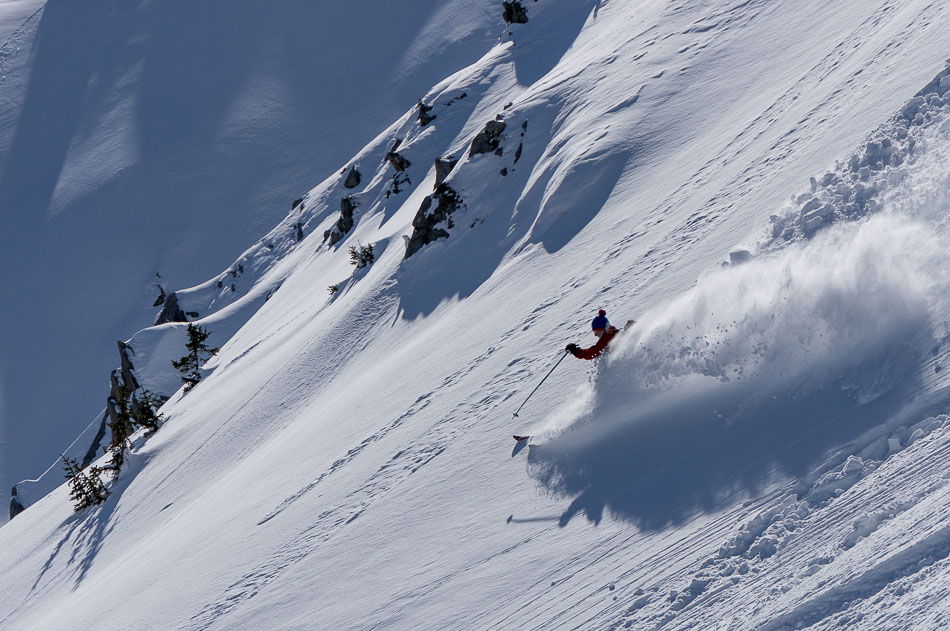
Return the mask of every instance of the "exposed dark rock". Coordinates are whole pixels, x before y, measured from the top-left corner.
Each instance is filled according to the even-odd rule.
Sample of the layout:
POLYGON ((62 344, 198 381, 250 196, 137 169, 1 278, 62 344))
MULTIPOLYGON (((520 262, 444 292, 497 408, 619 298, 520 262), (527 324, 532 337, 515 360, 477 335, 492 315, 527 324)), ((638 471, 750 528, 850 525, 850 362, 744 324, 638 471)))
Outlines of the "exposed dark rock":
POLYGON ((134 355, 134 350, 131 346, 120 340, 117 342, 120 356, 120 371, 122 379, 127 388, 131 391, 138 389, 140 385, 133 372, 134 367, 130 358, 130 354, 134 355))
POLYGON ((218 280, 216 285, 218 289, 223 287, 223 282, 222 280, 218 280))
POLYGON ((156 285, 160 292, 158 296, 153 303, 153 307, 157 307, 163 304, 165 300, 166 296, 164 289, 161 285, 156 285))
POLYGON ((351 196, 347 196, 341 199, 340 211, 341 215, 337 223, 337 226, 344 235, 353 227, 354 223, 353 218, 354 210, 358 207, 358 203, 351 196))
POLYGON ((304 237, 303 227, 301 223, 297 222, 294 227, 294 234, 295 238, 298 243, 303 241, 304 237))
POLYGON ((508 172, 507 167, 500 169, 500 175, 505 176, 506 176, 508 172))
POLYGON ((172 292, 166 296, 163 308, 155 320, 154 325, 158 325, 171 322, 186 322, 187 318, 179 305, 176 293, 172 292))
POLYGON ((434 188, 437 189, 445 180, 454 168, 458 161, 454 156, 438 157, 434 162, 436 176, 434 188))
POLYGON ((191 318, 196 320, 199 316, 199 312, 193 311, 188 311, 187 313, 186 311, 186 316, 191 318))
POLYGON ((100 447, 105 437, 109 418, 108 411, 103 416, 96 434, 93 439, 82 460, 81 467, 84 468, 90 465, 98 456, 100 447))
POLYGON ((434 107, 430 105, 427 105, 420 100, 417 104, 418 115, 418 119, 420 126, 424 127, 437 118, 429 113, 434 107))
POLYGON ((360 184, 361 180, 361 175, 354 165, 347 174, 344 183, 344 187, 348 189, 354 188, 360 184))
POLYGON ((334 227, 324 232, 324 241, 329 240, 331 247, 342 240, 345 234, 351 230, 354 224, 353 215, 355 209, 360 205, 349 195, 341 199, 340 216, 334 227))
POLYGON ((517 163, 520 158, 522 154, 523 147, 523 143, 519 143, 514 156, 514 163, 517 163))
POLYGON ((408 174, 402 173, 396 173, 392 176, 389 189, 386 191, 385 196, 387 199, 393 194, 398 194, 404 190, 400 188, 400 184, 412 184, 408 174))
POLYGON ((303 198, 299 198, 299 199, 294 200, 292 204, 292 210, 294 210, 303 203, 303 198))
POLYGON ((11 520, 27 508, 17 498, 17 487, 13 485, 11 493, 11 499, 9 507, 9 517, 11 520))
POLYGON ((446 107, 450 106, 456 102, 467 97, 467 93, 463 92, 462 93, 445 103, 446 107))
POLYGON ((440 238, 446 238, 450 235, 446 230, 436 226, 444 222, 448 228, 452 227, 451 215, 461 206, 462 201, 457 192, 443 182, 432 195, 425 198, 412 222, 414 230, 408 241, 405 258, 409 257, 422 247, 440 238), (437 203, 432 211, 433 201, 437 203))
POLYGON ((499 149, 500 141, 500 137, 506 126, 503 121, 493 120, 487 123, 482 131, 478 133, 472 141, 469 153, 469 157, 481 154, 493 152, 499 149))
POLYGON ((514 0, 510 1, 504 1, 503 6, 504 12, 503 16, 506 23, 510 24, 514 23, 523 24, 528 22, 526 11, 519 0, 514 0))
POLYGON ((401 144, 401 139, 396 139, 392 147, 386 156, 386 160, 390 163, 397 172, 405 171, 411 164, 409 160, 400 155, 397 151, 398 148, 401 144))

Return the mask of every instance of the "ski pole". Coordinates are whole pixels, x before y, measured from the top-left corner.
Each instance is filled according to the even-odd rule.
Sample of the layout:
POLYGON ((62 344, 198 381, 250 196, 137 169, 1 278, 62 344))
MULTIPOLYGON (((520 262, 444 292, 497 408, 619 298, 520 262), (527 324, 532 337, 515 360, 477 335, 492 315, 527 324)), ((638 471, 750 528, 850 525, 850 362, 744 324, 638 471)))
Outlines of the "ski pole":
POLYGON ((532 396, 544 382, 553 372, 561 362, 569 353, 568 351, 565 351, 564 355, 562 355, 558 361, 539 383, 532 391, 521 405, 516 411, 513 415, 513 419, 514 418, 518 417, 518 413, 532 396))

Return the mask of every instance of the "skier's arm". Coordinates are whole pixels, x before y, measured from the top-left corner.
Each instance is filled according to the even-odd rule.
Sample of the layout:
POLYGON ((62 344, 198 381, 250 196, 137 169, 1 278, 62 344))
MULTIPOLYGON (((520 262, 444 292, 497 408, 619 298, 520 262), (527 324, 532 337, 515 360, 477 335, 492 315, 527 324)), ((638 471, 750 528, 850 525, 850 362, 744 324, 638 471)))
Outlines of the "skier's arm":
POLYGON ((618 331, 615 327, 609 327, 594 346, 584 349, 578 347, 574 344, 569 344, 566 348, 573 356, 580 359, 591 360, 599 356, 606 348, 618 331))

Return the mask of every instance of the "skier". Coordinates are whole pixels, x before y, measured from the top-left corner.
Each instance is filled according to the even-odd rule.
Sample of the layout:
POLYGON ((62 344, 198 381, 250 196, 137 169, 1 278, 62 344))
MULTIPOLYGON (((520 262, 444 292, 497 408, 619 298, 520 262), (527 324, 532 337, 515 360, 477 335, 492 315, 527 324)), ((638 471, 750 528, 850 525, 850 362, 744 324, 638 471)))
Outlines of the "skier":
POLYGON ((597 316, 592 323, 593 334, 599 338, 596 344, 588 348, 581 348, 572 343, 567 345, 565 350, 570 353, 575 357, 581 359, 592 360, 600 355, 607 350, 607 346, 620 330, 615 327, 610 325, 605 310, 600 309, 597 316))
POLYGON ((601 337, 605 331, 610 325, 606 316, 606 312, 604 309, 600 309, 597 315, 592 322, 592 331, 597 338, 601 337))

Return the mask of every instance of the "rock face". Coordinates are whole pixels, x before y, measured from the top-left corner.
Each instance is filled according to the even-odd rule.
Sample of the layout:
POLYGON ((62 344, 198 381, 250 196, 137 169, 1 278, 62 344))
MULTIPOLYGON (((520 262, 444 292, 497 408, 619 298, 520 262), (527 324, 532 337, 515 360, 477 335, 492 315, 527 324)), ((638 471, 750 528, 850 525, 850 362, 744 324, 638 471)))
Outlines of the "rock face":
POLYGON ((421 101, 417 102, 418 119, 420 126, 424 127, 437 118, 429 113, 434 108, 430 105, 427 105, 421 101))
POLYGON ((450 234, 438 225, 445 222, 447 228, 454 227, 450 216, 461 206, 462 201, 456 191, 443 182, 431 196, 427 196, 423 201, 412 223, 414 230, 407 243, 407 248, 405 258, 408 258, 424 246, 440 238, 447 238, 450 234), (435 210, 431 209, 435 201, 435 210))
POLYGON ((438 157, 434 162, 436 174, 434 189, 438 189, 454 168, 458 161, 454 156, 438 157))
POLYGON ((131 361, 130 354, 134 354, 132 347, 120 340, 117 342, 120 356, 120 371, 121 377, 124 383, 129 390, 137 390, 140 386, 133 372, 134 367, 131 361))
POLYGON ((348 189, 354 188, 360 184, 361 180, 361 175, 359 171, 353 166, 350 170, 346 176, 344 183, 344 187, 348 189))
POLYGON ((169 293, 164 302, 164 306, 154 322, 155 326, 166 323, 173 322, 187 322, 186 316, 178 304, 176 292, 169 293))
POLYGON ((11 495, 12 495, 9 507, 9 517, 11 520, 23 511, 26 507, 20 503, 17 497, 17 489, 15 485, 12 489, 11 495))
POLYGON ((393 146, 387 154, 386 159, 393 167, 398 172, 402 172, 409 168, 411 165, 410 161, 399 154, 397 150, 401 143, 401 139, 397 139, 394 143, 393 146))
POLYGON ((303 198, 298 198, 292 202, 292 210, 294 210, 304 202, 303 198))
POLYGON ((469 153, 469 157, 486 153, 494 152, 500 149, 500 137, 505 129, 506 125, 503 121, 497 120, 492 120, 487 123, 482 131, 476 135, 471 144, 469 153))
POLYGON ((324 241, 329 240, 330 246, 334 245, 343 239, 344 235, 351 230, 354 224, 353 215, 355 210, 359 204, 349 195, 341 199, 340 216, 334 227, 324 232, 324 241))
POLYGON ((83 457, 81 464, 82 469, 88 466, 98 457, 99 450, 106 433, 109 416, 107 411, 101 419, 99 427, 89 447, 83 457))
POLYGON ((523 24, 528 22, 528 18, 524 8, 519 0, 513 0, 511 1, 504 1, 503 6, 504 12, 503 16, 506 23, 510 24, 514 23, 523 24))

